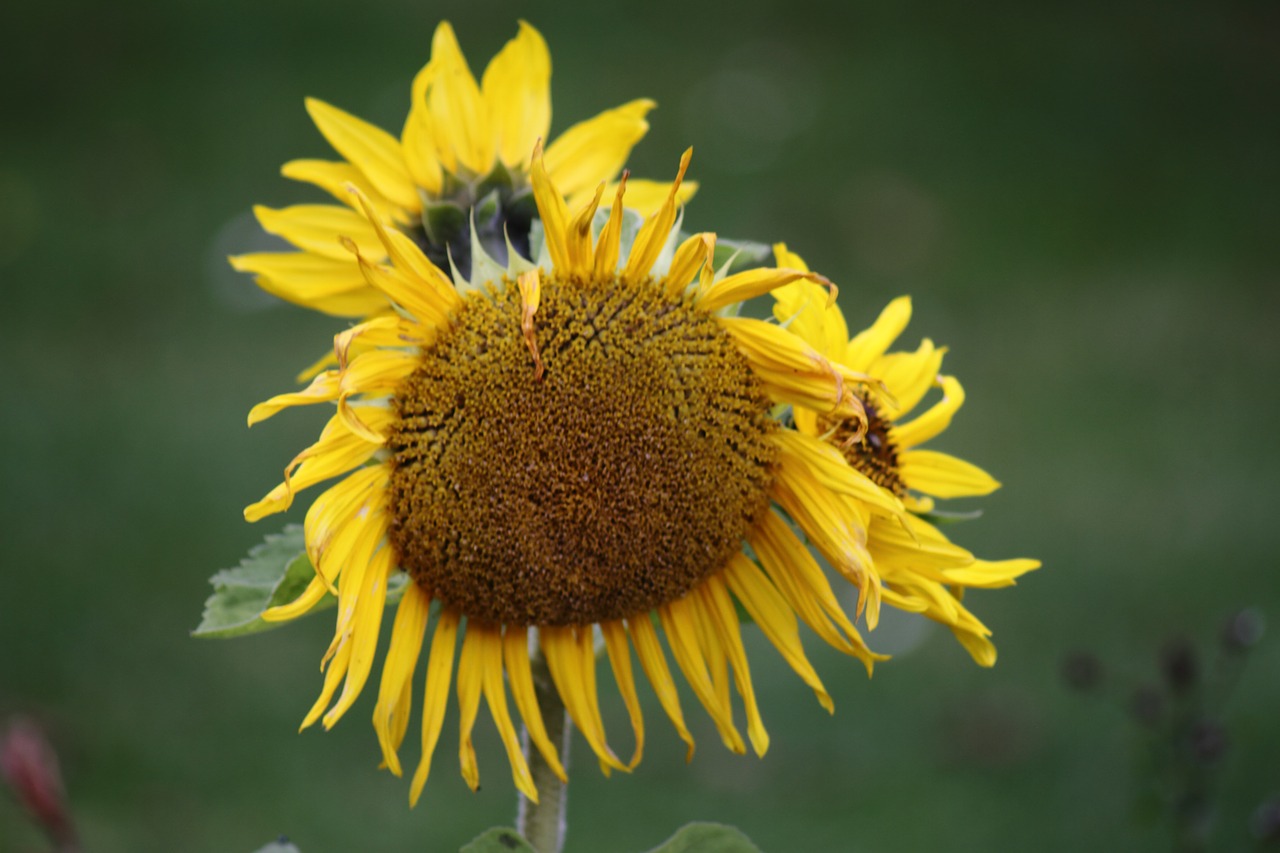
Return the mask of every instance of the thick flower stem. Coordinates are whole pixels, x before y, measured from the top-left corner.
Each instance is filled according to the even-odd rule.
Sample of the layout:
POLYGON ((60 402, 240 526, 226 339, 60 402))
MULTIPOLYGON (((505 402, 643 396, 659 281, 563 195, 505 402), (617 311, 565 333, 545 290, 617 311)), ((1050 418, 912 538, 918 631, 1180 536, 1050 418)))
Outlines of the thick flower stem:
MULTIPOLYGON (((517 829, 539 853, 561 853, 566 832, 566 817, 567 795, 565 786, 532 743, 526 728, 522 732, 523 748, 540 801, 536 804, 522 794, 519 795, 517 829)), ((550 737, 560 739, 561 764, 568 770, 572 725, 540 650, 531 650, 534 687, 545 726, 550 737)))

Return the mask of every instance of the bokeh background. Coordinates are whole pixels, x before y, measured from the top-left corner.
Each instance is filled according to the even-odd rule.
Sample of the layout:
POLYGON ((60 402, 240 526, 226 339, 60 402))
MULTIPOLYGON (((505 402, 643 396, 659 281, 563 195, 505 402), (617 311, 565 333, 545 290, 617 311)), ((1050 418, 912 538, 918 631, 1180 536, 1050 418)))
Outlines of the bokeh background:
MULTIPOLYGON (((766 850, 1169 849, 1166 825, 1134 819, 1144 745, 1157 736, 1133 719, 1130 694, 1144 683, 1161 691, 1160 649, 1184 636, 1199 655, 1202 688, 1228 739, 1212 774, 1213 849, 1248 849, 1250 815, 1280 788, 1280 640, 1264 635, 1230 692, 1210 684, 1222 621, 1243 606, 1280 621, 1276 547, 1277 228, 1280 224, 1280 8, 1273 3, 781 3, 467 3, 185 2, 8 4, 0 92, 0 351, 9 370, 2 418, 4 587, 0 588, 0 723, 18 713, 38 720, 56 745, 86 848, 104 851, 248 851, 284 832, 306 851, 449 850, 513 814, 514 794, 500 747, 481 715, 483 790, 471 795, 456 772, 450 723, 423 803, 409 811, 406 783, 378 771, 369 694, 331 734, 294 734, 321 683, 316 667, 332 626, 327 617, 232 643, 191 640, 211 572, 235 561, 269 529, 244 524, 239 510, 274 485, 285 462, 316 433, 322 413, 297 412, 246 431, 246 409, 286 387, 338 328, 335 321, 272 301, 226 267, 225 255, 264 246, 248 209, 320 198, 277 174, 288 158, 331 155, 301 106, 313 94, 396 130, 437 20, 451 18, 476 72, 527 17, 553 48, 553 130, 642 94, 661 103, 630 164, 638 175, 667 176, 689 143, 701 189, 685 225, 749 239, 784 240, 838 282, 850 323, 867 324, 893 295, 915 296, 910 343, 925 335, 951 348, 946 367, 965 381, 970 399, 942 446, 989 468, 1006 484, 956 536, 982 556, 1040 556, 1047 566, 1012 590, 973 594, 973 606, 996 632, 1000 664, 979 670, 945 632, 905 619, 870 638, 899 656, 868 681, 857 664, 808 642, 838 708, 829 718, 757 635, 749 647, 773 746, 765 761, 727 754, 700 713, 693 764, 650 700, 651 748, 635 774, 603 780, 580 746, 571 791, 569 851, 647 850, 692 818, 736 823, 766 850), (1105 671, 1097 696, 1072 691, 1059 675, 1066 655, 1093 650, 1105 671)), ((0 850, 44 849, 11 800, 0 796, 0 850)), ((605 674, 606 725, 629 744, 625 716, 605 674)))

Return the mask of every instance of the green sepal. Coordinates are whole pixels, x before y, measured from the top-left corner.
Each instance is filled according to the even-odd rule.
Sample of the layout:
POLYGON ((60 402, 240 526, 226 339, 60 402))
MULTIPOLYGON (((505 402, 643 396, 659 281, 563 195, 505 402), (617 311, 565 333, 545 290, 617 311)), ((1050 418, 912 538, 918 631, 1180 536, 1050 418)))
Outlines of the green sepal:
POLYGON ((652 849, 649 853, 761 853, 760 849, 736 828, 721 824, 702 822, 689 823, 680 829, 669 839, 657 847, 652 849))
POLYGON ((979 509, 966 512, 935 510, 925 513, 916 513, 918 517, 935 526, 945 526, 975 520, 982 516, 983 510, 979 509))
MULTIPOLYGON (((303 529, 300 525, 288 525, 279 533, 266 536, 265 541, 252 549, 236 568, 221 570, 209 579, 215 590, 205 603, 201 622, 191 635, 200 638, 226 638, 242 636, 276 628, 286 623, 265 621, 262 617, 264 610, 294 601, 305 590, 316 574, 305 551, 303 529)), ((398 571, 388 579, 387 604, 394 603, 402 596, 406 575, 398 571)), ((310 615, 336 606, 336 599, 327 592, 306 614, 310 615)))
POLYGON ((532 845, 513 828, 497 827, 488 830, 459 849, 459 853, 537 853, 532 845))
POLYGON ((717 238, 714 257, 714 266, 718 270, 732 258, 732 267, 728 270, 730 274, 746 270, 768 266, 774 263, 773 249, 768 245, 751 241, 740 241, 717 238))
POLYGON ((463 207, 450 201, 439 201, 424 205, 422 216, 422 226, 430 244, 442 247, 456 241, 468 226, 468 213, 463 207))

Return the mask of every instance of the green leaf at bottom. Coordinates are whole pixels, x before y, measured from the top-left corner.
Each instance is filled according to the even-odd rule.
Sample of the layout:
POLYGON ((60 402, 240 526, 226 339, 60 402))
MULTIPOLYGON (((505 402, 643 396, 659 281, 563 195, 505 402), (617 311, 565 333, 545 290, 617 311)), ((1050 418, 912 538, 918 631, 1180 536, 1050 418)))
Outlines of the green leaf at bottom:
POLYGON ((683 827, 664 843, 654 849, 649 853, 761 853, 758 847, 736 828, 720 824, 699 822, 689 824, 683 827))

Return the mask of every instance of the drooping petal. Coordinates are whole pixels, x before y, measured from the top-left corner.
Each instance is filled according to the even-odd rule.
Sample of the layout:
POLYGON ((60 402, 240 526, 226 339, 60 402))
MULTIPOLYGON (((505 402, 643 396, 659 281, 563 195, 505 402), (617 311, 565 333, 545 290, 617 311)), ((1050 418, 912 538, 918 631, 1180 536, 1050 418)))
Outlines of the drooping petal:
POLYGON ((820 704, 830 713, 834 713, 833 701, 804 653, 794 612, 764 575, 745 555, 739 553, 734 555, 724 573, 724 580, 756 624, 796 673, 814 692, 820 704))
POLYGON ((405 735, 412 707, 412 678, 425 636, 431 601, 430 595, 415 582, 410 581, 407 585, 397 610, 382 674, 377 703, 373 715, 373 723, 382 751, 385 766, 397 777, 403 775, 397 752, 405 735))
POLYGON ((643 719, 635 685, 625 626, 621 621, 607 621, 600 624, 613 674, 631 721, 635 740, 635 750, 627 768, 635 768, 642 758, 645 738, 643 719))
POLYGON ((643 669, 660 702, 680 737, 687 746, 686 760, 691 762, 696 745, 685 723, 676 688, 655 630, 648 614, 642 614, 627 620, 627 627, 643 669))
MULTIPOLYGON (((505 665, 514 701, 532 741, 556 776, 563 782, 567 781, 567 776, 561 762, 558 749, 549 738, 537 700, 531 669, 528 629, 508 625, 503 640, 505 665)), ((563 735, 558 731, 557 738, 563 735)))
POLYGON ((706 664, 697 637, 697 620, 688 603, 682 599, 665 604, 657 609, 673 655, 687 682, 710 715, 726 747, 737 754, 745 753, 745 745, 733 722, 731 709, 721 702, 706 668, 706 664))
POLYGON ((724 581, 720 576, 711 576, 695 591, 699 598, 704 619, 708 622, 724 651, 733 670, 736 686, 745 706, 748 723, 748 734, 754 750, 758 756, 763 757, 769 746, 769 738, 757 706, 745 650, 742 643, 738 619, 724 581))
POLYGON ((434 632, 427 668, 422 723, 422 755, 411 784, 410 805, 415 806, 429 776, 431 759, 438 741, 447 708, 453 667, 453 662, 459 618, 453 611, 444 610, 434 632))

